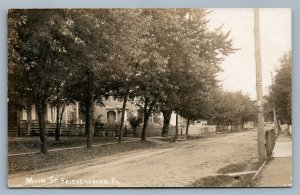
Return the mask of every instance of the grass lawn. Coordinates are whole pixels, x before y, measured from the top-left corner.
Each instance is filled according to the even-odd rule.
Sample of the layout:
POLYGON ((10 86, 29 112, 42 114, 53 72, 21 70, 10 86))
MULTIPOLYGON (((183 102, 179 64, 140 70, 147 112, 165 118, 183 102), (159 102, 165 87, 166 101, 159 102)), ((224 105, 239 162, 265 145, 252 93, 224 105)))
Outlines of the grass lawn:
MULTIPOLYGON (((10 138, 9 137, 8 144, 8 154, 14 154, 32 152, 36 152, 40 151, 40 141, 39 136, 32 136, 28 137, 10 138)), ((48 136, 48 149, 51 150, 51 149, 64 148, 83 146, 86 146, 86 137, 82 136, 62 136, 60 137, 60 141, 55 141, 55 140, 54 136, 48 136)), ((117 142, 117 138, 115 137, 93 137, 93 144, 95 144, 112 143, 117 142)), ((132 140, 132 138, 128 138, 124 137, 123 139, 124 141, 128 140, 132 140)))
POLYGON ((55 168, 56 166, 65 165, 69 165, 78 162, 91 159, 98 157, 110 155, 140 149, 144 149, 149 148, 156 147, 156 144, 146 141, 137 141, 133 142, 129 142, 120 144, 114 144, 99 146, 95 146, 91 149, 85 148, 79 148, 67 150, 63 150, 52 152, 50 152, 46 155, 39 153, 25 155, 13 156, 8 156, 8 171, 10 174, 13 173, 42 169, 43 168, 51 167, 55 168))
POLYGON ((241 172, 246 171, 258 170, 260 166, 260 163, 256 162, 244 162, 246 163, 232 164, 228 165, 219 169, 217 172, 219 175, 204 177, 199 179, 194 182, 189 186, 187 187, 254 187, 256 182, 256 180, 252 180, 254 173, 252 174, 240 175, 236 176, 222 175, 224 174, 241 172))

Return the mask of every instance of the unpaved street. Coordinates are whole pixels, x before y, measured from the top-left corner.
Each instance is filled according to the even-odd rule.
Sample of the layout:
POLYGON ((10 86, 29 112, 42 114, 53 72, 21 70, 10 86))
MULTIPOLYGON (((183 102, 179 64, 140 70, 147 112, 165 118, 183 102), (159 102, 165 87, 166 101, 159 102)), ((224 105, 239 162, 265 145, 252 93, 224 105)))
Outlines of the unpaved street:
POLYGON ((115 187, 159 187, 163 186, 172 187, 183 187, 188 185, 198 179, 215 174, 218 169, 230 164, 243 163, 251 161, 256 161, 257 147, 256 134, 256 128, 252 130, 227 134, 220 134, 214 137, 184 141, 173 144, 162 144, 162 146, 154 149, 147 149, 123 153, 121 154, 101 157, 68 166, 59 166, 41 170, 9 175, 8 181, 9 187, 115 187))

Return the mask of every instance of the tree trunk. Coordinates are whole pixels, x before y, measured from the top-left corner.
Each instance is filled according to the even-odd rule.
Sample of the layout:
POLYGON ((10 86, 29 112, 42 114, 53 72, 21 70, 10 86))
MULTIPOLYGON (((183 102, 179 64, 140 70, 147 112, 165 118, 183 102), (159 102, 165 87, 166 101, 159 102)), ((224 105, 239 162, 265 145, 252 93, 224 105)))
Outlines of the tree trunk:
MULTIPOLYGON (((97 130, 97 125, 98 125, 96 121, 95 121, 93 125, 94 125, 94 129, 93 136, 96 137, 98 136, 97 133, 98 135, 97 130)), ((100 120, 98 118, 95 120, 100 120)))
POLYGON ((56 88, 56 102, 57 100, 56 104, 57 102, 56 109, 57 109, 56 112, 56 123, 55 136, 55 140, 58 141, 59 141, 59 131, 60 127, 58 126, 60 126, 59 121, 59 111, 60 107, 59 102, 59 86, 57 83, 56 88))
POLYGON ((88 71, 88 88, 87 92, 88 96, 86 118, 87 119, 86 122, 87 128, 86 126, 87 134, 87 148, 92 148, 92 144, 93 128, 93 115, 94 97, 94 76, 92 72, 88 71))
POLYGON ((164 119, 162 131, 162 136, 168 136, 168 134, 170 122, 172 111, 170 110, 164 110, 166 111, 162 111, 164 119))
POLYGON ((123 102, 122 111, 121 122, 119 130, 119 136, 118 143, 120 143, 121 145, 123 133, 123 129, 125 114, 126 105, 128 97, 129 89, 127 89, 126 91, 126 95, 125 93, 123 102))
POLYGON ((149 117, 155 104, 156 104, 157 98, 156 96, 152 101, 148 109, 147 109, 149 101, 149 98, 147 98, 145 99, 144 112, 144 122, 142 132, 141 140, 144 141, 146 140, 146 129, 147 131, 149 117))
POLYGON ((186 131, 186 136, 188 136, 188 131, 190 123, 190 118, 187 118, 186 131))
POLYGON ((177 139, 178 135, 178 113, 176 113, 176 127, 175 131, 176 129, 175 136, 177 139))
POLYGON ((47 154, 48 150, 47 141, 47 132, 45 122, 45 115, 46 101, 44 100, 39 100, 38 103, 38 118, 40 134, 41 148, 41 153, 46 154, 47 154))
POLYGON ((20 130, 21 132, 20 123, 20 114, 21 116, 20 112, 21 112, 19 108, 17 108, 17 126, 16 137, 20 137, 20 130))
POLYGON ((31 109, 31 105, 29 102, 27 109, 27 127, 28 135, 30 135, 31 128, 31 124, 32 116, 31 117, 32 114, 31 109))
POLYGON ((137 127, 132 127, 133 133, 133 137, 137 137, 137 127))
POLYGON ((87 148, 92 148, 92 142, 93 126, 92 122, 93 114, 92 116, 93 111, 92 110, 93 105, 89 102, 91 102, 91 98, 89 98, 90 100, 88 102, 90 103, 87 105, 86 112, 86 123, 85 121, 86 128, 85 126, 86 131, 87 143, 87 148))
POLYGON ((147 111, 148 104, 149 100, 149 98, 147 98, 145 99, 144 108, 144 112, 143 110, 144 114, 144 118, 142 132, 141 136, 141 140, 144 141, 146 140, 146 132, 148 124, 149 115, 147 111))
POLYGON ((281 132, 282 128, 281 130, 281 123, 280 119, 277 119, 278 131, 279 132, 281 132))
POLYGON ((144 112, 144 122, 142 131, 141 140, 144 141, 146 140, 146 131, 148 126, 148 122, 150 114, 151 113, 146 112, 145 114, 144 112))
POLYGON ((88 106, 89 108, 87 101, 85 103, 85 131, 84 136, 87 137, 88 135, 88 123, 87 125, 88 122, 86 121, 90 120, 88 118, 88 106))
POLYGON ((61 135, 62 121, 64 111, 66 107, 66 106, 65 104, 62 108, 59 119, 59 130, 58 128, 59 132, 58 130, 59 134, 60 135, 61 135))
POLYGON ((60 107, 58 104, 56 107, 56 123, 55 136, 55 140, 58 141, 59 141, 60 131, 60 119, 59 121, 60 117, 59 111, 60 107))

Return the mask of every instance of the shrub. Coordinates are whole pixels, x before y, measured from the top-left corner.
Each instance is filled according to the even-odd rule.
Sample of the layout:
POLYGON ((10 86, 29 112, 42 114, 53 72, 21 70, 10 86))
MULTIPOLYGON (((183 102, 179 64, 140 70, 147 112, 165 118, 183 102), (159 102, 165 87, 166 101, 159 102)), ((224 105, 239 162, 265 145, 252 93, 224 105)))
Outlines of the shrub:
POLYGON ((129 123, 132 128, 136 128, 143 122, 142 119, 143 118, 135 117, 130 117, 129 119, 129 123))
POLYGON ((137 117, 133 116, 135 117, 130 117, 129 119, 129 123, 132 128, 133 132, 133 136, 136 137, 137 135, 137 127, 143 122, 142 118, 138 117, 137 117))

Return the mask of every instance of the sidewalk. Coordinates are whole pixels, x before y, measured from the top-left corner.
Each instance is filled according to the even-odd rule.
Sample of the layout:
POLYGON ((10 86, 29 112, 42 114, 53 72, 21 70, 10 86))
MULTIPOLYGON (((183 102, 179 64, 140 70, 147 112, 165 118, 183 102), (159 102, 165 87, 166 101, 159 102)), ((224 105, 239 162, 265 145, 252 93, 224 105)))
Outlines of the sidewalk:
POLYGON ((268 160, 259 177, 259 179, 256 186, 259 187, 291 187, 292 185, 292 140, 290 137, 283 134, 282 135, 281 133, 277 139, 273 152, 272 159, 268 160))

